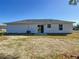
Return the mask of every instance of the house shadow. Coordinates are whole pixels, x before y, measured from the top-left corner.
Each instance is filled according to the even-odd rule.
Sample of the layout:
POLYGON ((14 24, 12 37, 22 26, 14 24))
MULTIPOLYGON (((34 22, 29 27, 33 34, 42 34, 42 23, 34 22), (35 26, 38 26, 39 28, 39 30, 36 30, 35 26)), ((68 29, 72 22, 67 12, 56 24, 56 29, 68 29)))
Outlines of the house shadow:
POLYGON ((72 34, 70 33, 52 33, 50 34, 51 33, 44 34, 40 34, 28 33, 29 34, 25 33, 19 33, 21 34, 15 33, 0 33, 0 35, 9 36, 67 36, 68 34, 72 34))

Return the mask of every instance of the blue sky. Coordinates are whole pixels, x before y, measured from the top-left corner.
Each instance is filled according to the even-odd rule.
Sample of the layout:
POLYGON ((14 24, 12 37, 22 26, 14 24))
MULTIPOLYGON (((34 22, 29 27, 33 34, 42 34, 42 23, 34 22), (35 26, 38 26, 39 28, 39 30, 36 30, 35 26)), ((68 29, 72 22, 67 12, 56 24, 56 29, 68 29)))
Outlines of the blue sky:
POLYGON ((39 19, 41 18, 42 20, 43 18, 46 19, 57 19, 70 21, 74 21, 78 23, 79 21, 79 4, 76 6, 69 5, 68 2, 70 0, 0 0, 0 23, 9 22, 20 20, 27 19, 36 19, 34 18, 39 19))

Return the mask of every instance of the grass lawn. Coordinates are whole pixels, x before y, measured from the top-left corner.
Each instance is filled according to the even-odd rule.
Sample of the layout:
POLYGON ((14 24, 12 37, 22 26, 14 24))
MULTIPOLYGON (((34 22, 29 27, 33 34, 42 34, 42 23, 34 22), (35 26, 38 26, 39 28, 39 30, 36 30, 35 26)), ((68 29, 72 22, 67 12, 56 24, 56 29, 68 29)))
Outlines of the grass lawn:
POLYGON ((4 35, 0 36, 0 58, 3 58, 10 59, 8 58, 13 59, 11 58, 16 59, 74 59, 74 58, 76 59, 79 55, 79 32, 77 31, 78 32, 74 32, 71 34, 66 35, 68 36, 64 36, 58 35, 59 36, 55 35, 57 36, 53 35, 40 35, 26 36, 16 36, 18 35, 14 36, 2 36, 4 35))

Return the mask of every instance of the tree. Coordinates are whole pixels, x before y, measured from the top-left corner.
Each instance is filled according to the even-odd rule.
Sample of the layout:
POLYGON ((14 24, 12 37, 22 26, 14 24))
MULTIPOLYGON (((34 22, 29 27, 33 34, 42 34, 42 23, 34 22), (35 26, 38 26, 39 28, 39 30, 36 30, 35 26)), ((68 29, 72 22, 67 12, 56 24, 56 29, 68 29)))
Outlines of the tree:
POLYGON ((79 30, 79 24, 77 24, 76 28, 79 30))
POLYGON ((75 30, 79 30, 79 24, 78 24, 72 28, 75 30))
POLYGON ((72 5, 77 5, 77 2, 79 2, 79 0, 69 0, 69 4, 72 5))

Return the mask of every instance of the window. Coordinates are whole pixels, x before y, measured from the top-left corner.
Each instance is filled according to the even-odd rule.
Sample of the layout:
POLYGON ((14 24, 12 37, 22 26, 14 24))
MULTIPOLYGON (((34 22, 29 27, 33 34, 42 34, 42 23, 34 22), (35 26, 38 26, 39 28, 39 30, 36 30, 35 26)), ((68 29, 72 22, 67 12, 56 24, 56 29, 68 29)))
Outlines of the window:
POLYGON ((40 27, 40 25, 37 26, 40 27))
POLYGON ((59 24, 59 30, 63 30, 63 25, 61 24, 59 24))
POLYGON ((47 24, 47 27, 50 28, 51 28, 51 24, 47 24))

